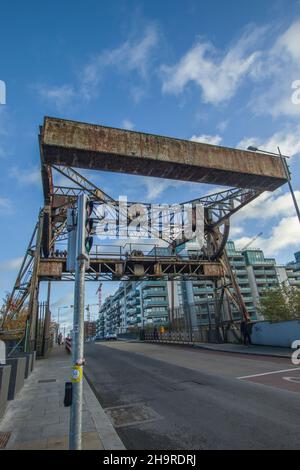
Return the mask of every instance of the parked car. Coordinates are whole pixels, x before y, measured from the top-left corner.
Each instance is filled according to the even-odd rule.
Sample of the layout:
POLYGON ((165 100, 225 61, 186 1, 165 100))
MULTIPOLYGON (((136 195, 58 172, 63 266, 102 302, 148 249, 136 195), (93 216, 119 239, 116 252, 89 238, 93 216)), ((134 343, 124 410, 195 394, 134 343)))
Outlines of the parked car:
POLYGON ((117 340, 117 335, 114 333, 106 333, 105 338, 105 340, 117 340))
POLYGON ((101 335, 98 335, 95 337, 95 341, 101 341, 105 338, 101 335))

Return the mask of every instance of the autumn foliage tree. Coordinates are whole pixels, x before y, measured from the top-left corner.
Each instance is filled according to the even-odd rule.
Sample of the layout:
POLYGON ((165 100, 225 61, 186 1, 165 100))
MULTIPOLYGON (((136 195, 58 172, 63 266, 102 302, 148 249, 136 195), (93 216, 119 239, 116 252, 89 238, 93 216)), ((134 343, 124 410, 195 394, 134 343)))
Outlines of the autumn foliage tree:
POLYGON ((2 338, 13 339, 21 339, 24 333, 26 325, 27 315, 28 313, 26 307, 21 308, 16 315, 12 315, 12 310, 8 308, 8 314, 3 325, 3 321, 8 304, 10 301, 9 295, 7 294, 2 303, 0 310, 0 325, 2 325, 3 332, 1 334, 2 338))

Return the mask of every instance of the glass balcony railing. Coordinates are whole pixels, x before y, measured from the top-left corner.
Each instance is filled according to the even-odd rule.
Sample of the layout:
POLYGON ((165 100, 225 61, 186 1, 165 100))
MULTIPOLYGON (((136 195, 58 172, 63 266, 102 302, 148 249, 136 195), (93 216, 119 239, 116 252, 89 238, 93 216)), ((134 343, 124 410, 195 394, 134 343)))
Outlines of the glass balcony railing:
POLYGON ((155 289, 149 289, 143 290, 143 298, 146 298, 157 295, 166 295, 166 289, 160 288, 162 289, 157 289, 153 288, 155 289))
POLYGON ((144 305, 145 307, 153 305, 163 306, 167 306, 168 304, 167 298, 166 300, 165 298, 159 299, 149 298, 144 301, 144 305))

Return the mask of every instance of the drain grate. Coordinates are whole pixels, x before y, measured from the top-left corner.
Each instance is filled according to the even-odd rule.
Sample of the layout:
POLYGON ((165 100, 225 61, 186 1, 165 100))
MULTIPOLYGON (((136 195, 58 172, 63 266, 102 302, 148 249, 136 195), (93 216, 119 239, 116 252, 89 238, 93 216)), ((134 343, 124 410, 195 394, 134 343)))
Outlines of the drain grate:
POLYGON ((56 382, 56 379, 42 379, 44 380, 40 380, 37 382, 42 383, 47 383, 56 382))
POLYGON ((122 427, 142 424, 162 419, 162 417, 151 408, 143 403, 137 403, 135 404, 127 405, 111 407, 105 409, 106 414, 107 414, 115 427, 122 427))
POLYGON ((11 435, 11 432, 0 432, 0 449, 4 449, 6 446, 11 435))

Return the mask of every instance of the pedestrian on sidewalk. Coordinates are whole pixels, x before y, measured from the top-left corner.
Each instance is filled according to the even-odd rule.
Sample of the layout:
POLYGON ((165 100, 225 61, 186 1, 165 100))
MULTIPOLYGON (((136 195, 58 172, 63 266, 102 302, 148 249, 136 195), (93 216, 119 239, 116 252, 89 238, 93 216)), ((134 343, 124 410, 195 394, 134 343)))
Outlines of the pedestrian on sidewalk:
POLYGON ((157 327, 155 325, 153 333, 154 339, 154 340, 158 340, 159 338, 157 327))
POLYGON ((243 342, 245 346, 253 344, 252 343, 251 339, 252 327, 252 323, 248 313, 245 313, 241 322, 240 329, 241 327, 241 333, 243 340, 243 342))

